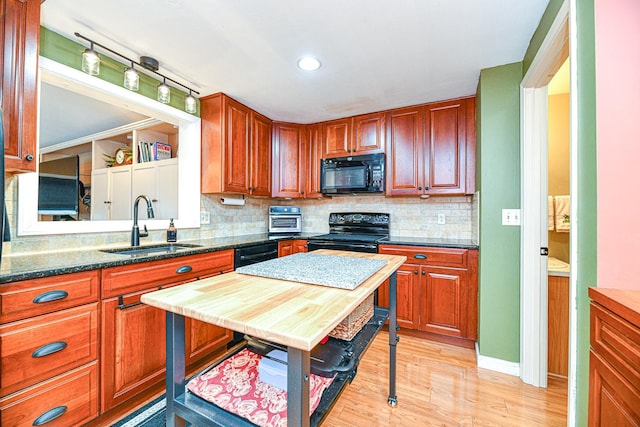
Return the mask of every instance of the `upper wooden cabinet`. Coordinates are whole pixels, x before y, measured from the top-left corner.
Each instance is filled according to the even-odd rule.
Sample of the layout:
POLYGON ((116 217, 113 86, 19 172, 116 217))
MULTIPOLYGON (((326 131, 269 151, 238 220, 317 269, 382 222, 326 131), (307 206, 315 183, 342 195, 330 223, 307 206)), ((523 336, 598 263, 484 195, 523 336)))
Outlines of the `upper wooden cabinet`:
POLYGON ((320 198, 324 196, 320 193, 320 164, 322 156, 322 124, 305 125, 278 122, 274 124, 273 151, 273 167, 272 174, 273 178, 272 197, 302 198, 320 198))
POLYGON ((424 190, 424 158, 423 154, 424 148, 424 107, 410 107, 402 109, 394 110, 387 113, 386 164, 386 195, 412 195, 421 194, 424 190))
POLYGON ((255 112, 251 112, 251 151, 250 160, 251 166, 250 170, 249 189, 250 194, 257 196, 271 196, 271 161, 272 139, 272 123, 270 119, 255 112))
POLYGON ((307 198, 320 198, 324 196, 320 191, 320 183, 321 175, 320 164, 322 157, 322 124, 314 124, 312 125, 307 125, 307 130, 306 147, 305 151, 307 158, 305 162, 307 169, 304 175, 305 181, 305 191, 304 196, 307 198))
POLYGON ((41 0, 1 0, 0 5, 1 10, 0 27, 2 38, 0 57, 0 70, 2 70, 2 111, 5 136, 5 167, 7 172, 32 172, 36 170, 37 97, 38 48, 40 29, 40 8, 41 0))
POLYGON ((323 123, 323 158, 338 157, 350 155, 352 150, 351 143, 351 136, 352 118, 344 118, 323 123))
POLYGON ((384 130, 385 116, 384 112, 370 114, 324 122, 322 128, 324 140, 322 158, 329 158, 383 152, 384 150, 384 130))
POLYGON ((389 111, 386 118, 387 137, 386 141, 387 163, 387 195, 457 195, 472 194, 475 190, 475 98, 464 98, 454 100, 389 111))
POLYGON ((274 122, 273 143, 272 197, 278 197, 297 198, 304 197, 305 191, 305 179, 307 168, 305 163, 307 159, 306 127, 303 125, 279 122, 274 122))
POLYGON ((364 154, 384 152, 385 122, 385 112, 375 113, 357 116, 353 118, 353 125, 352 152, 349 154, 364 154))
POLYGON ((221 193, 225 192, 269 196, 269 175, 264 173, 270 169, 271 121, 223 94, 219 93, 201 99, 202 138, 201 189, 202 193, 221 193))

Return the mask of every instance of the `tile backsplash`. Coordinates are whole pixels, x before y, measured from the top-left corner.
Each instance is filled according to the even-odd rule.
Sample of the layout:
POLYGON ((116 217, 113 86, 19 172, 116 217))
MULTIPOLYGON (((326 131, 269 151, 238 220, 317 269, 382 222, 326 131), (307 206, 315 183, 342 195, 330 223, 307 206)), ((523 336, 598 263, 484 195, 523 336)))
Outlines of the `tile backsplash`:
MULTIPOLYGON (((220 204, 221 195, 203 194, 201 198, 201 209, 210 212, 210 224, 203 225, 198 229, 178 229, 178 241, 263 233, 267 231, 267 208, 272 205, 298 205, 302 207, 303 217, 303 232, 314 233, 328 233, 328 217, 330 212, 388 212, 391 217, 391 234, 430 238, 471 239, 477 242, 477 228, 474 224, 474 217, 477 218, 477 204, 472 196, 418 198, 414 197, 345 196, 315 200, 277 200, 246 197, 245 206, 230 206, 220 204), (445 224, 438 224, 438 214, 444 214, 445 224)), ((16 236, 17 194, 17 178, 7 176, 6 200, 12 237, 11 242, 3 243, 3 254, 19 254, 121 245, 129 245, 130 232, 95 233, 87 234, 24 236, 16 236)), ((167 234, 163 230, 150 231, 150 236, 143 239, 143 243, 163 242, 167 234)))

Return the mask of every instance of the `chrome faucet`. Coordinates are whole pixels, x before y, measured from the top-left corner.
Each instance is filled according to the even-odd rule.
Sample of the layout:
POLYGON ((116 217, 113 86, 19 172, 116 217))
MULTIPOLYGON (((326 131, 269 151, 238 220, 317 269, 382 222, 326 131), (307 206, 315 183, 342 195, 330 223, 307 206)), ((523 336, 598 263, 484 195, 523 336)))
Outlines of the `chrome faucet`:
POLYGON ((147 215, 149 219, 153 219, 154 217, 153 207, 151 201, 147 196, 143 195, 139 195, 136 199, 134 203, 133 214, 133 225, 131 239, 131 246, 135 247, 140 245, 140 237, 148 237, 148 231, 146 225, 144 227, 144 232, 141 233, 138 226, 138 203, 140 199, 144 199, 147 203, 147 215))

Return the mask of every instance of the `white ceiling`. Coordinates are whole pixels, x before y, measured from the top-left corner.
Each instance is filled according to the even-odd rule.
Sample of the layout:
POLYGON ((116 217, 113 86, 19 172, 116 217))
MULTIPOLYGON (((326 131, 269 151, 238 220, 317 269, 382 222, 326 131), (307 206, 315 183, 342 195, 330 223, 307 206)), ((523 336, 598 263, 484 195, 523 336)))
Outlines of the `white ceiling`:
POLYGON ((47 0, 42 5, 42 25, 73 40, 76 31, 133 59, 145 54, 159 60, 161 72, 198 90, 202 96, 222 91, 274 120, 310 123, 386 109, 475 94, 481 69, 521 61, 549 0, 270 0, 47 0), (324 65, 317 72, 304 72, 296 68, 296 60, 306 54, 316 55, 324 65))
POLYGON ((109 129, 113 129, 148 118, 140 114, 117 107, 42 81, 40 92, 40 110, 39 117, 40 123, 39 144, 41 148, 50 146, 101 132, 109 129))

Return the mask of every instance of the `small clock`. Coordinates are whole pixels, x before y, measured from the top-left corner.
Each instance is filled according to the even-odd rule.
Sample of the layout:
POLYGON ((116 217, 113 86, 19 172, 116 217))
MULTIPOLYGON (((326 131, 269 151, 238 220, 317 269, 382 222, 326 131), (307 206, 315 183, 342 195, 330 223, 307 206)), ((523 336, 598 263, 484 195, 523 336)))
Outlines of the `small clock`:
POLYGON ((115 159, 114 163, 117 165, 121 165, 128 164, 130 159, 127 158, 127 153, 124 148, 118 148, 115 153, 115 159))

